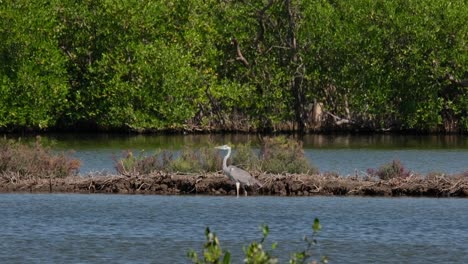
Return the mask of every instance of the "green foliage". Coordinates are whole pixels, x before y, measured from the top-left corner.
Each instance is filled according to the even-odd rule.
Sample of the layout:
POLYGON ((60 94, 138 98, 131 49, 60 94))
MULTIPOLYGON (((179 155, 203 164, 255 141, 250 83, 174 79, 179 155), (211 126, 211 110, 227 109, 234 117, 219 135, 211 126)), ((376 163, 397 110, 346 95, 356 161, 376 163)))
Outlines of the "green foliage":
POLYGON ((229 251, 224 252, 221 247, 218 239, 215 233, 212 233, 208 227, 205 229, 206 243, 204 244, 203 255, 203 259, 199 259, 198 254, 193 250, 189 251, 187 255, 192 261, 193 263, 200 264, 217 264, 221 263, 223 264, 227 264, 231 263, 229 251), (224 255, 222 261, 219 259, 224 255))
POLYGON ((0 175, 4 175, 13 174, 17 176, 18 180, 22 178, 36 177, 39 178, 61 178, 69 176, 73 176, 77 174, 80 166, 80 161, 72 158, 70 156, 63 153, 53 153, 51 149, 43 146, 39 136, 33 144, 26 144, 19 141, 15 141, 3 139, 0 140, 0 175))
POLYGON ((244 144, 237 144, 235 147, 235 152, 233 153, 232 160, 232 164, 234 164, 239 167, 254 171, 260 171, 261 169, 261 164, 260 159, 257 153, 255 153, 250 144, 251 143, 248 143, 244 144))
POLYGON ((263 141, 260 153, 261 169, 271 173, 300 173, 313 174, 318 172, 318 169, 311 165, 309 161, 305 158, 302 143, 301 141, 296 140, 282 136, 276 137, 268 137, 263 139, 263 141))
POLYGON ((59 24, 53 12, 53 3, 22 1, 5 1, 0 4, 0 54, 1 63, 0 68, 0 129, 45 129, 55 125, 67 101, 66 97, 68 92, 65 65, 65 58, 58 47, 57 32, 59 24))
POLYGON ((185 147, 179 157, 172 162, 170 166, 172 171, 183 172, 211 172, 218 171, 222 165, 222 161, 220 157, 217 153, 213 146, 208 146, 206 147, 202 147, 195 150, 189 147, 185 147))
POLYGON ((63 26, 61 34, 62 49, 69 55, 68 70, 74 81, 71 88, 76 91, 70 99, 69 114, 65 119, 71 124, 79 122, 91 123, 103 128, 123 127, 133 130, 171 128, 181 127, 184 122, 194 116, 197 99, 200 93, 197 72, 191 65, 194 59, 177 37, 177 22, 180 8, 164 1, 129 1, 116 3, 111 1, 88 1, 84 4, 64 1, 60 6, 59 15, 63 26))
MULTIPOLYGON (((184 147, 179 155, 175 155, 168 151, 158 151, 151 155, 147 155, 143 152, 136 156, 131 152, 125 153, 123 158, 116 160, 114 166, 119 173, 126 175, 139 175, 148 174, 155 171, 182 172, 186 173, 195 172, 214 172, 219 171, 222 167, 222 154, 211 145, 196 148, 189 146, 184 147)), ((284 136, 278 136, 280 137, 264 138, 260 152, 255 152, 249 144, 240 144, 234 147, 232 158, 232 163, 249 171, 260 171, 272 173, 302 173, 311 174, 318 173, 318 169, 311 165, 304 155, 304 153, 301 142, 284 136)))
POLYGON ((364 1, 360 0, 338 1, 315 0, 229 1, 199 0, 154 1, 144 0, 114 1, 73 0, 31 1, 2 1, 0 8, 0 59, 0 130, 23 129, 81 128, 143 130, 219 129, 226 130, 306 130, 315 126, 341 128, 331 116, 348 119, 356 128, 468 131, 468 99, 466 84, 468 77, 468 26, 468 2, 445 0, 411 1, 364 1), (320 120, 312 121, 311 115, 313 102, 321 103, 325 112, 331 113, 320 120))
POLYGON ((141 152, 136 156, 130 151, 124 154, 124 157, 118 160, 115 160, 114 166, 118 172, 124 175, 142 175, 151 173, 156 171, 179 172, 187 173, 194 172, 214 172, 220 170, 222 163, 221 157, 217 153, 213 146, 209 146, 196 148, 186 146, 178 156, 171 152, 166 150, 162 151, 157 151, 153 155, 148 155, 143 152, 141 152))
MULTIPOLYGON (((321 229, 322 227, 318 218, 315 218, 312 227, 313 234, 312 234, 311 238, 310 238, 306 236, 305 235, 303 239, 306 244, 306 249, 302 251, 293 253, 291 258, 289 262, 291 264, 297 264, 301 263, 302 264, 309 263, 308 260, 312 258, 312 251, 313 249, 318 243, 317 239, 315 238, 321 229)), ((323 263, 328 263, 328 260, 326 256, 321 256, 320 262, 323 263)), ((311 263, 316 263, 315 261, 311 263)))
POLYGON ((131 175, 148 174, 155 171, 159 171, 166 170, 166 168, 170 167, 173 160, 173 154, 166 150, 164 151, 158 151, 153 155, 147 155, 143 152, 141 152, 135 157, 132 151, 127 151, 122 159, 116 160, 114 161, 114 165, 116 169, 120 174, 127 175, 131 175))
MULTIPOLYGON (((200 264, 215 263, 220 263, 227 264, 232 263, 229 251, 222 251, 218 237, 207 228, 205 232, 206 240, 203 250, 203 259, 199 259, 198 255, 194 250, 190 250, 187 255, 191 259, 192 263, 200 264)), ((273 256, 271 251, 264 250, 264 244, 269 234, 269 228, 266 224, 261 227, 263 236, 260 242, 254 241, 244 248, 244 252, 245 256, 244 263, 255 264, 271 264, 278 263, 278 258, 273 256)), ((293 253, 289 263, 293 264, 302 263, 302 264, 309 263, 317 263, 313 258, 311 251, 318 243, 315 238, 321 227, 319 220, 316 217, 312 226, 313 233, 311 239, 304 235, 304 240, 306 243, 306 249, 302 251, 293 253)), ((320 261, 320 263, 328 263, 327 257, 323 256, 320 261)), ((271 250, 273 250, 277 247, 277 243, 273 243, 271 246, 271 250)))
POLYGON ((403 177, 404 178, 410 176, 411 172, 407 170, 403 164, 398 160, 393 160, 392 162, 385 164, 381 166, 376 170, 372 169, 367 170, 368 174, 372 176, 376 176, 383 180, 388 180, 394 178, 399 178, 403 177))
POLYGON ((341 2, 315 1, 319 8, 318 12, 312 6, 304 5, 304 19, 317 22, 328 21, 329 25, 306 24, 304 34, 315 36, 311 41, 319 41, 320 44, 312 44, 309 61, 314 64, 309 67, 316 70, 324 86, 320 94, 330 110, 343 116, 347 116, 371 127, 387 127, 429 129, 437 128, 447 116, 446 112, 450 112, 450 117, 459 120, 464 115, 454 114, 457 110, 453 105, 454 95, 467 94, 461 87, 450 86, 447 74, 455 75, 457 79, 466 79, 468 60, 466 49, 468 16, 462 12, 467 3, 446 1, 394 1, 374 2, 354 0, 341 2), (330 47, 321 45, 325 41, 330 47), (317 58, 318 51, 321 55, 317 58))
MULTIPOLYGON (((262 225, 262 232, 263 236, 260 242, 253 241, 246 247, 244 249, 245 256, 244 263, 253 264, 261 263, 268 264, 273 264, 278 263, 278 259, 272 255, 272 253, 263 249, 263 245, 269 233, 269 227, 266 225, 262 225)), ((277 247, 277 243, 273 243, 271 247, 273 251, 277 247)))

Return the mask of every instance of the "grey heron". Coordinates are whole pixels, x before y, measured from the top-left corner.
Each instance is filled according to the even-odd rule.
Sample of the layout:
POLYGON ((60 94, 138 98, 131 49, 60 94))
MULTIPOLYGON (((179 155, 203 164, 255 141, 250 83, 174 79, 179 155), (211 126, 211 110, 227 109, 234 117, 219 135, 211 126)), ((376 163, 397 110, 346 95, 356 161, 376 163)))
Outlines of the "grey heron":
POLYGON ((227 161, 230 156, 231 152, 231 147, 227 145, 223 145, 214 148, 228 151, 226 155, 223 160, 223 171, 231 180, 235 182, 236 186, 236 193, 239 198, 239 191, 241 184, 244 190, 245 196, 247 196, 247 192, 245 186, 259 185, 257 186, 262 187, 261 183, 253 177, 252 177, 250 173, 233 165, 227 166, 227 161))

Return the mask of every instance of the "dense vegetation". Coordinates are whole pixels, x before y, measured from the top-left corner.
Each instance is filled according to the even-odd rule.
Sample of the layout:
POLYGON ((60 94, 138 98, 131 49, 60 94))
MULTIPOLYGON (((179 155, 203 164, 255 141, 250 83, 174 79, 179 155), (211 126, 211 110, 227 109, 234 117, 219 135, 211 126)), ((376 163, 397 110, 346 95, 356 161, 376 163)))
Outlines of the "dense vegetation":
POLYGON ((298 1, 294 0, 216 1, 185 0, 167 1, 130 0, 126 1, 92 0, 74 1, 70 0, 32 1, 0 1, 0 130, 88 129, 145 131, 162 130, 293 130, 354 129, 385 130, 417 129, 423 131, 468 131, 468 2, 461 0, 391 1, 351 0, 347 1, 325 0, 298 1))

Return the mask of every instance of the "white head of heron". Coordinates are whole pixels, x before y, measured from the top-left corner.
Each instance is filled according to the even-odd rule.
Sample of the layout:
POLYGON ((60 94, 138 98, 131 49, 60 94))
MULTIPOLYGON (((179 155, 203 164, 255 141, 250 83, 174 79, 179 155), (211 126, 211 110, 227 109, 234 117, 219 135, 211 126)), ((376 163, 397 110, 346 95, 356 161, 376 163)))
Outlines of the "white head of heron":
POLYGON ((219 146, 215 147, 216 149, 227 150, 231 149, 231 147, 227 145, 221 145, 223 146, 219 146))

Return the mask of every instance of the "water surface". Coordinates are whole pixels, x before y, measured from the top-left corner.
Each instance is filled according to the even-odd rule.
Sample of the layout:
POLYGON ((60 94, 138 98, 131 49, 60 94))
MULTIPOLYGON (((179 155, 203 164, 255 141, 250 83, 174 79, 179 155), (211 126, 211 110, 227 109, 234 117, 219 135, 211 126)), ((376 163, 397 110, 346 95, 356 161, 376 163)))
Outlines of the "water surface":
MULTIPOLYGON (((331 171, 346 175, 362 174, 369 168, 376 168, 393 160, 400 160, 410 170, 421 173, 435 172, 456 173, 468 170, 468 136, 457 135, 447 136, 388 135, 308 135, 303 138, 306 157, 323 172, 331 171)), ((113 172, 115 159, 122 157, 124 151, 129 150, 150 154, 159 149, 178 151, 187 146, 194 148, 211 144, 234 144, 250 142, 254 148, 259 146, 259 137, 255 135, 238 134, 220 135, 144 135, 128 136, 118 135, 62 134, 46 138, 50 142, 54 142, 54 148, 61 150, 75 149, 75 156, 82 160, 81 173, 106 170, 113 172)))
POLYGON ((204 241, 204 229, 208 226, 218 234, 222 246, 232 252, 234 263, 243 263, 242 245, 261 238, 260 224, 268 224, 270 228, 268 243, 278 242, 279 246, 273 253, 285 263, 291 252, 305 249, 301 238, 312 233, 311 226, 315 217, 319 218, 323 227, 318 237, 319 245, 314 254, 328 256, 330 263, 465 263, 468 258, 468 204, 465 199, 326 197, 285 198, 281 197, 250 197, 237 199, 232 197, 183 196, 100 195, 56 194, 0 194, 0 263, 188 263, 186 253, 191 247, 199 251, 204 241))
MULTIPOLYGON (((285 263, 291 252, 304 249, 305 245, 301 238, 305 235, 311 235, 311 226, 315 217, 320 218, 323 228, 318 237, 319 245, 314 254, 327 256, 332 263, 466 263, 468 256, 468 204, 465 199, 327 197, 250 197, 237 199, 232 197, 182 196, 99 195, 57 194, 0 194, 0 263, 187 263, 186 253, 191 247, 199 251, 204 242, 204 229, 208 226, 217 233, 224 248, 231 250, 235 264, 243 261, 242 246, 261 237, 260 225, 269 224, 271 233, 267 243, 278 242, 279 246, 273 253, 285 263)), ((334 136, 312 135, 304 138, 305 155, 322 171, 335 171, 345 174, 359 173, 371 167, 375 168, 394 159, 399 159, 410 169, 420 172, 438 171, 453 173, 468 170, 468 140, 466 136, 334 136)), ((194 147, 216 144, 252 142, 254 147, 258 147, 258 137, 250 135, 156 136, 139 135, 135 136, 64 134, 44 137, 44 141, 58 151, 75 150, 75 156, 83 161, 82 173, 105 170, 113 171, 113 162, 126 150, 148 153, 161 149, 178 151, 185 146, 194 147)))

